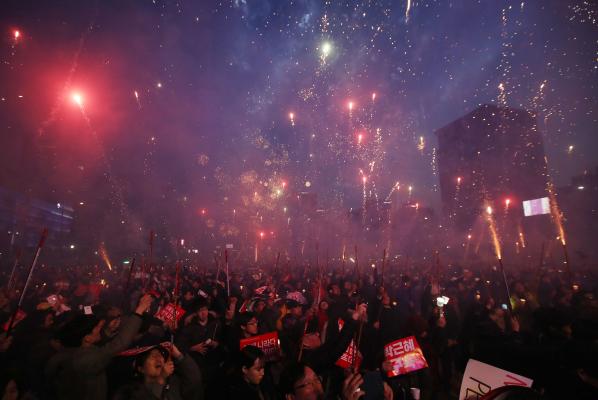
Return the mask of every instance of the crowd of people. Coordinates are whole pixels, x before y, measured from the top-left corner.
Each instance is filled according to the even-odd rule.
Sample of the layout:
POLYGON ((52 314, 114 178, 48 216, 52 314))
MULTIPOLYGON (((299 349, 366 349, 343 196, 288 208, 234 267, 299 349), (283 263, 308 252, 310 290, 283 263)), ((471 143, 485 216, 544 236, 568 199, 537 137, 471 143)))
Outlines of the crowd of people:
POLYGON ((228 277, 223 264, 205 268, 182 262, 172 265, 126 266, 110 269, 105 266, 39 266, 34 270, 20 309, 16 308, 27 275, 24 266, 9 280, 9 271, 3 271, 4 284, 0 292, 0 319, 4 332, 0 336, 1 399, 355 399, 457 399, 465 366, 471 358, 534 380, 533 387, 522 398, 571 399, 598 399, 598 308, 596 271, 578 270, 570 277, 557 266, 526 268, 507 266, 507 288, 500 270, 493 266, 403 265, 375 262, 362 265, 337 262, 324 265, 289 263, 261 266, 231 265, 228 277), (392 366, 384 352, 385 344, 413 335, 427 362, 427 367, 390 377, 392 366), (251 338, 275 333, 275 352, 251 343, 251 338), (352 346, 357 348, 346 364, 338 363, 352 346))

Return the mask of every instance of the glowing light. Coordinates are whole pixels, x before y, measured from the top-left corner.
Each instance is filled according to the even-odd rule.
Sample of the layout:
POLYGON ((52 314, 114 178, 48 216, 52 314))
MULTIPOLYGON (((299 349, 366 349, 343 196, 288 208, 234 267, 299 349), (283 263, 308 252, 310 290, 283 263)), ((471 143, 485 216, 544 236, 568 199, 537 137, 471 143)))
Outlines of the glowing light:
POLYGON ((362 179, 363 184, 365 185, 367 181, 367 177, 365 176, 363 176, 362 179))
POLYGON ((329 56, 332 51, 333 47, 331 43, 327 41, 323 43, 322 44, 320 50, 321 55, 321 59, 324 61, 329 56))
POLYGON ((112 270, 112 266, 106 249, 104 243, 101 243, 99 249, 99 253, 102 259, 110 271, 112 270))
POLYGON ((406 22, 407 21, 409 20, 409 15, 411 8, 411 0, 407 0, 405 15, 406 22))
POLYGON ((425 140, 423 136, 421 136, 420 135, 419 140, 417 147, 420 152, 422 152, 425 148, 425 140))
POLYGON ((468 240, 471 240, 472 236, 471 234, 468 234, 467 237, 468 240))
POLYGON ((13 34, 14 36, 15 41, 18 40, 21 35, 20 31, 18 30, 14 30, 13 34))
POLYGON ((74 92, 71 96, 72 101, 78 106, 81 108, 82 108, 83 104, 83 98, 81 94, 77 92, 74 92))
POLYGON ((286 181, 282 181, 282 184, 281 182, 283 189, 286 188, 287 184, 287 182, 286 181))
POLYGON ((157 82, 156 87, 158 88, 162 88, 162 83, 161 82, 157 82))
POLYGON ((310 181, 306 181, 305 183, 305 187, 309 187, 307 188, 311 187, 311 182, 310 181))
POLYGON ((377 95, 374 91, 374 93, 372 93, 372 101, 375 101, 377 95))
POLYGON ((358 134, 358 144, 361 144, 363 139, 363 134, 359 133, 361 134, 358 134))
POLYGON ((137 101, 138 99, 139 101, 139 96, 137 91, 134 91, 134 95, 137 101))
POLYGON ((573 152, 574 148, 574 147, 573 145, 569 145, 568 149, 568 153, 571 154, 573 152))
POLYGON ((353 109, 354 105, 353 101, 349 101, 348 104, 348 106, 350 113, 353 109))
POLYGON ((505 201, 505 207, 508 209, 510 205, 511 201, 510 197, 509 199, 508 197, 505 201))
POLYGON ((495 254, 498 260, 502 260, 502 257, 500 241, 498 235, 496 228, 495 222, 492 216, 493 211, 491 206, 487 206, 486 210, 487 216, 486 220, 487 220, 494 248, 495 254))
POLYGON ((459 176, 457 179, 457 184, 460 185, 462 180, 461 176, 460 178, 459 176))
POLYGON ((263 231, 259 233, 261 239, 263 239, 265 235, 265 234, 263 231))
POLYGON ((291 123, 292 126, 296 125, 295 124, 295 114, 292 112, 290 112, 289 115, 289 119, 291 123))
POLYGON ((563 216, 558 205, 553 185, 550 181, 548 184, 548 191, 550 203, 551 214, 557 228, 559 235, 558 239, 559 239, 564 247, 566 244, 565 233, 563 223, 563 216))

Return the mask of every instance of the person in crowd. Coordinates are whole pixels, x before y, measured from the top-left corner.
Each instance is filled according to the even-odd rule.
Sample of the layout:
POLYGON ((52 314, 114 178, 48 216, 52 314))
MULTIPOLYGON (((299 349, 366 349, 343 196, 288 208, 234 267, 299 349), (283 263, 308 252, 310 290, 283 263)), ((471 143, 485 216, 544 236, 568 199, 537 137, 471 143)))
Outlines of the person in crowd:
POLYGON ((200 400, 204 399, 201 373, 192 358, 180 352, 176 346, 172 345, 168 351, 164 346, 157 345, 143 352, 135 358, 134 365, 136 377, 135 381, 121 388, 113 400, 200 400))
POLYGON ((237 399, 258 400, 275 400, 275 394, 272 387, 268 383, 268 379, 264 380, 265 374, 265 355, 260 349, 252 345, 248 345, 241 349, 235 361, 235 367, 231 377, 231 382, 228 388, 227 399, 233 400, 237 399))
POLYGON ((79 399, 105 399, 107 394, 105 369, 115 355, 124 350, 130 345, 141 325, 143 314, 150 308, 153 298, 147 293, 140 300, 133 314, 123 323, 117 336, 103 346, 96 346, 102 340, 101 333, 106 320, 99 320, 93 315, 78 315, 64 325, 58 335, 60 341, 64 349, 60 351, 49 360, 45 368, 45 372, 48 383, 48 388, 58 400, 79 399))

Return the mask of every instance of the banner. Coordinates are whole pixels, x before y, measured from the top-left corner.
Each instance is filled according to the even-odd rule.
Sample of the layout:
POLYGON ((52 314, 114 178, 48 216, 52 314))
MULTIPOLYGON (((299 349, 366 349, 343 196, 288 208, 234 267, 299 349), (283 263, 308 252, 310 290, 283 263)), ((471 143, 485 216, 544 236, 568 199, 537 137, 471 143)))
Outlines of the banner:
POLYGON ((264 352, 266 361, 273 361, 279 359, 281 354, 280 347, 280 342, 278 336, 278 332, 274 331, 268 333, 240 340, 240 350, 249 345, 251 345, 260 348, 264 352))
MULTIPOLYGON (((352 339, 344 353, 341 356, 334 364, 344 369, 350 368, 354 366, 356 370, 359 369, 361 363, 363 358, 361 353, 357 351, 357 347, 355 343, 354 339, 352 339)), ((344 321, 341 317, 338 320, 339 331, 341 331, 344 325, 344 321)))
MULTIPOLYGON (((168 324, 172 324, 174 318, 175 306, 173 303, 169 303, 164 307, 160 308, 155 315, 155 317, 168 324)), ((185 310, 179 306, 176 306, 176 318, 177 324, 185 313, 185 310)))
POLYGON ((385 359, 388 361, 392 362, 392 370, 387 372, 387 377, 394 377, 429 367, 423 353, 414 336, 407 337, 397 340, 385 345, 384 349, 385 359))
POLYGON ((495 388, 512 385, 528 387, 532 386, 533 380, 495 367, 491 365, 483 363, 473 359, 469 359, 463 378, 459 398, 459 400, 477 400, 495 388))

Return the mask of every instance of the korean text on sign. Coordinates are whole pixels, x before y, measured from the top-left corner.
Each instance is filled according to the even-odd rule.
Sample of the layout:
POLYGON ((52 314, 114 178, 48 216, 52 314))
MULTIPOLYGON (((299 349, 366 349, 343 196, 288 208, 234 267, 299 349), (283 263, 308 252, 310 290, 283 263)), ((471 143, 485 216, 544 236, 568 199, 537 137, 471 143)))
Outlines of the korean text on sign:
POLYGON ((386 360, 392 362, 392 370, 388 371, 388 376, 393 377, 415 371, 428 367, 428 365, 418 344, 414 336, 409 337, 397 340, 386 345, 384 349, 386 360))

